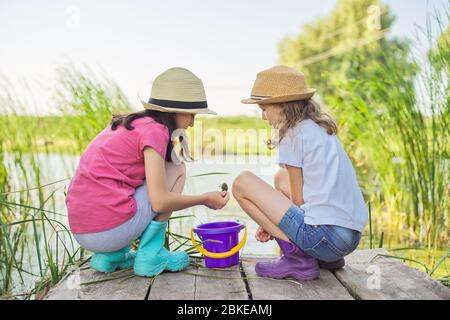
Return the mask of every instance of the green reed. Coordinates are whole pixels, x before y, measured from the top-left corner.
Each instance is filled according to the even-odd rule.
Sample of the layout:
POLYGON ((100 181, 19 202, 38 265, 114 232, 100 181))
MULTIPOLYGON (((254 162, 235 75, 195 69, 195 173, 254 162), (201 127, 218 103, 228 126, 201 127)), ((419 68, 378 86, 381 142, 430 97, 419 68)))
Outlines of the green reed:
MULTIPOLYGON (((52 101, 58 110, 69 115, 68 117, 52 116, 53 123, 44 121, 38 116, 24 116, 26 101, 21 100, 14 87, 4 77, 0 78, 2 90, 0 94, 0 110, 2 123, 0 130, 0 297, 22 290, 21 297, 31 297, 47 286, 56 284, 68 268, 84 258, 84 251, 76 246, 68 229, 65 215, 56 211, 57 202, 55 192, 60 198, 65 190, 58 189, 50 190, 41 187, 44 183, 40 165, 40 154, 49 155, 52 147, 52 141, 55 136, 62 136, 77 153, 81 153, 89 142, 107 125, 113 112, 127 112, 128 103, 123 93, 117 85, 106 78, 98 78, 93 72, 86 68, 80 71, 71 66, 58 68, 58 85, 54 90, 52 101), (33 286, 33 281, 39 281, 33 286)), ((65 178, 73 173, 68 171, 65 178)))
MULTIPOLYGON (((449 228, 448 160, 449 156, 448 133, 449 122, 448 67, 450 45, 445 42, 439 45, 430 59, 418 62, 422 72, 417 86, 402 92, 396 84, 403 81, 403 74, 394 68, 387 70, 380 63, 372 79, 364 83, 355 82, 341 86, 346 93, 345 98, 333 100, 340 127, 340 137, 355 165, 366 198, 371 204, 370 247, 378 246, 394 247, 399 244, 409 247, 424 246, 427 253, 420 258, 431 274, 436 274, 436 268, 445 264, 448 254, 436 262, 436 250, 448 246, 449 228), (370 94, 371 100, 366 100, 357 94, 355 88, 362 88, 370 94), (379 96, 388 97, 389 105, 383 104, 379 96)), ((71 266, 76 266, 89 258, 74 242, 64 220, 65 214, 57 211, 57 198, 64 198, 65 190, 51 186, 40 188, 48 183, 40 166, 39 154, 51 155, 55 150, 81 154, 89 142, 109 123, 112 113, 130 111, 129 103, 118 85, 104 76, 100 77, 86 67, 78 69, 72 66, 58 68, 58 81, 51 101, 62 116, 49 116, 23 115, 27 101, 23 101, 5 77, 1 78, 0 113, 0 297, 19 293, 20 297, 31 298, 50 285, 57 283, 71 266)), ((169 229, 168 243, 178 250, 184 249, 191 255, 196 254, 188 238, 169 229)), ((66 179, 72 175, 73 168, 68 168, 65 176, 57 179, 66 179)), ((185 218, 174 217, 175 221, 179 222, 185 218)), ((247 123, 255 123, 246 118, 247 123)))
MULTIPOLYGON (((330 100, 340 124, 340 136, 357 168, 358 176, 366 198, 371 204, 371 234, 383 234, 379 241, 392 247, 399 243, 411 246, 422 244, 427 248, 426 259, 430 265, 435 265, 435 250, 448 248, 449 234, 449 191, 448 187, 449 175, 448 167, 449 161, 449 80, 450 44, 447 36, 437 47, 430 37, 432 33, 428 28, 424 33, 429 36, 430 45, 433 49, 433 60, 426 55, 415 54, 411 59, 419 70, 420 75, 413 85, 408 86, 405 74, 394 68, 386 68, 385 64, 380 62, 375 68, 372 78, 362 82, 341 83, 342 97, 330 100), (364 92, 366 96, 362 96, 356 92, 364 92)), ((444 32, 442 25, 438 22, 438 27, 444 32)))

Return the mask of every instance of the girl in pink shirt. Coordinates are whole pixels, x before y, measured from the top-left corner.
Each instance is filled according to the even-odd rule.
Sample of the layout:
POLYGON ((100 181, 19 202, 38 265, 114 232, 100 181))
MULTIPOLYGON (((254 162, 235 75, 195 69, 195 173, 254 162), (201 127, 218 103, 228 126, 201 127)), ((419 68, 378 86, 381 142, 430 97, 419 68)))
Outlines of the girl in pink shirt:
POLYGON ((212 110, 208 109, 202 81, 188 70, 181 68, 171 68, 160 75, 153 81, 151 97, 148 102, 142 101, 145 110, 125 115, 114 115, 110 127, 106 128, 95 137, 82 155, 76 172, 69 186, 66 199, 70 228, 76 240, 84 248, 95 253, 90 262, 92 268, 102 272, 111 272, 117 269, 133 267, 135 274, 143 276, 154 276, 165 270, 176 271, 185 269, 189 264, 188 256, 184 251, 170 252, 164 247, 166 223, 173 211, 181 210, 197 205, 204 205, 213 209, 220 209, 228 202, 229 196, 227 192, 211 192, 199 195, 188 196, 181 194, 184 186, 186 170, 183 160, 191 159, 184 134, 184 130, 193 125, 195 114, 216 114, 212 110), (172 142, 178 138, 182 146, 181 160, 174 150, 172 142), (131 242, 140 239, 137 253, 130 252, 131 242))

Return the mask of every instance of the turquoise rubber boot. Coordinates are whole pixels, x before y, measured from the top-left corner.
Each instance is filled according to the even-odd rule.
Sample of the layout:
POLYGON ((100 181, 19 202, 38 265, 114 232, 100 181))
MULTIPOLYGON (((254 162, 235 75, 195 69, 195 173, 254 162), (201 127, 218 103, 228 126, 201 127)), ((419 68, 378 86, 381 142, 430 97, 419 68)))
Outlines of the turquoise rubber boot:
POLYGON ((166 221, 159 222, 161 221, 152 220, 141 236, 134 262, 134 273, 140 276, 153 277, 163 272, 167 266, 168 262, 168 258, 160 253, 165 241, 165 230, 167 223, 166 221))
POLYGON ((187 253, 183 251, 178 251, 172 252, 168 251, 164 246, 160 251, 160 255, 167 257, 168 262, 166 268, 164 269, 173 272, 175 272, 180 271, 185 269, 189 266, 190 260, 189 262, 189 257, 187 253))
POLYGON ((126 269, 132 267, 134 263, 135 253, 131 252, 130 253, 131 245, 129 245, 124 248, 117 251, 111 252, 106 252, 94 253, 90 261, 90 266, 94 269, 101 272, 107 273, 112 272, 118 269, 126 269))
POLYGON ((158 221, 154 220, 149 225, 141 237, 134 265, 135 274, 142 276, 154 276, 165 270, 174 272, 182 270, 189 266, 189 257, 185 251, 170 252, 164 247, 166 227, 167 227, 167 221, 158 221))

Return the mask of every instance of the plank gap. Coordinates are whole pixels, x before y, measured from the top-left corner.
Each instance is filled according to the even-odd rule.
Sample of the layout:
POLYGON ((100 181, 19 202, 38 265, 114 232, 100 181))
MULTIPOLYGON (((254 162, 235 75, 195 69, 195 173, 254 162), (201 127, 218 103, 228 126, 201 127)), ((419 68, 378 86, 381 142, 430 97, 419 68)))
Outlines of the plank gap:
POLYGON ((239 262, 239 266, 240 272, 243 282, 244 282, 248 297, 248 300, 253 300, 253 298, 249 283, 243 266, 242 261, 241 259, 239 262))
POLYGON ((332 270, 331 272, 333 275, 337 280, 350 295, 351 296, 356 300, 363 300, 362 297, 361 297, 357 294, 356 290, 352 290, 345 282, 341 281, 341 280, 336 274, 336 270, 332 270))
POLYGON ((196 271, 196 275, 194 277, 194 290, 193 294, 194 300, 196 300, 197 286, 197 275, 199 271, 199 269, 197 266, 196 271))
POLYGON ((149 298, 153 283, 154 283, 156 277, 154 277, 148 280, 149 284, 147 292, 145 296, 144 300, 148 300, 148 298, 149 298))

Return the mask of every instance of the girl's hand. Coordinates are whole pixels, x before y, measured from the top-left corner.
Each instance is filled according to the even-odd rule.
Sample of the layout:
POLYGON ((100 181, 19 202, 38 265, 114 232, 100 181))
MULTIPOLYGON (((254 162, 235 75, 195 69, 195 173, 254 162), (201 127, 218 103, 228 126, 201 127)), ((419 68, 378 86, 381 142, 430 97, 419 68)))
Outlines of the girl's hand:
POLYGON ((228 192, 226 191, 218 192, 220 191, 216 191, 214 192, 210 192, 203 194, 206 196, 206 200, 203 204, 209 208, 215 210, 223 208, 227 203, 230 197, 228 192))
POLYGON ((256 230, 255 236, 256 240, 262 242, 266 242, 275 238, 272 236, 260 226, 259 227, 257 231, 256 230))

